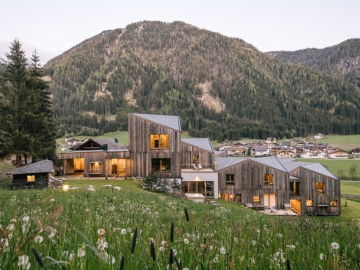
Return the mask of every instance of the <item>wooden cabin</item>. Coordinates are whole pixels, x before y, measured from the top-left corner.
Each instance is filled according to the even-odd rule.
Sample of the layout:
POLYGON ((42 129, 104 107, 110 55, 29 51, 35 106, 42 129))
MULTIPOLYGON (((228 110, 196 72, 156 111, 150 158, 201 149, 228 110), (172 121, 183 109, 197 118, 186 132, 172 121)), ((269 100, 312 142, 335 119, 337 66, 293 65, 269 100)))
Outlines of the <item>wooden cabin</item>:
POLYGON ((53 172, 53 162, 49 160, 43 160, 38 162, 19 167, 8 172, 9 175, 12 175, 13 179, 12 181, 14 189, 27 188, 42 189, 48 187, 49 180, 48 177, 49 173, 53 172))
POLYGON ((138 177, 136 176, 145 177, 152 171, 156 172, 160 176, 166 178, 181 178, 181 128, 179 116, 158 115, 144 114, 130 114, 128 123, 130 158, 130 168, 131 176, 138 177))
POLYGON ((288 171, 290 175, 289 179, 290 183, 289 191, 290 195, 290 203, 293 209, 301 215, 341 215, 340 198, 340 180, 329 172, 328 170, 318 163, 297 162, 294 160, 287 160, 281 159, 280 161, 282 164, 288 171))
POLYGON ((275 157, 251 158, 224 158, 218 157, 216 161, 218 168, 219 180, 219 191, 222 199, 239 203, 243 205, 251 204, 258 208, 269 206, 280 208, 284 208, 284 203, 289 203, 289 195, 288 190, 289 188, 288 173, 275 157))
POLYGON ((126 147, 121 145, 114 140, 109 138, 98 138, 94 139, 89 139, 69 150, 58 154, 59 159, 63 160, 63 175, 79 175, 87 177, 96 177, 119 176, 125 177, 130 174, 129 167, 129 149, 126 147))

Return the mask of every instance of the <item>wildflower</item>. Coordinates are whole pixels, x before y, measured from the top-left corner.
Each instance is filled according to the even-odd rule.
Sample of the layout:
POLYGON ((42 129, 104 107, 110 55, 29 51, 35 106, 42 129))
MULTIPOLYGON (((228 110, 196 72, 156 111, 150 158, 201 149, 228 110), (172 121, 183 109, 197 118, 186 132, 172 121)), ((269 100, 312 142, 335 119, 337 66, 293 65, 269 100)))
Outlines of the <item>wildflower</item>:
POLYGON ((83 248, 79 248, 77 254, 78 257, 84 257, 86 254, 85 250, 83 248))
POLYGON ((223 247, 221 247, 220 250, 220 254, 224 254, 222 255, 226 254, 226 249, 223 247))
POLYGON ((41 236, 36 236, 34 239, 35 243, 42 243, 43 241, 43 237, 41 236))
POLYGON ((55 230, 57 229, 52 229, 54 230, 51 230, 50 234, 48 236, 50 239, 54 237, 57 231, 55 230))
POLYGON ((164 239, 161 243, 162 246, 166 248, 168 245, 167 241, 164 241, 164 239))
POLYGON ((209 247, 209 250, 212 250, 213 248, 213 246, 211 244, 209 247))
POLYGON ((186 238, 185 237, 183 241, 184 243, 185 244, 189 244, 189 240, 186 238))
POLYGON ((10 223, 12 224, 9 224, 6 229, 6 230, 10 231, 14 230, 14 224, 10 223))
POLYGON ((357 247, 359 250, 360 248, 360 244, 357 244, 356 248, 357 247))
POLYGON ((30 269, 31 263, 29 263, 29 257, 26 255, 21 255, 23 256, 19 256, 18 259, 18 266, 21 266, 22 269, 30 269))
POLYGON ((13 217, 10 221, 10 223, 16 223, 18 221, 14 218, 13 217))
POLYGON ((97 246, 98 250, 103 251, 104 251, 104 249, 108 247, 108 242, 107 244, 106 240, 99 238, 97 242, 97 246))
POLYGON ((189 270, 189 268, 184 268, 181 270, 189 270))
POLYGON ((104 236, 105 234, 105 230, 101 228, 102 229, 98 229, 97 232, 100 237, 104 236))
POLYGON ((122 229, 121 232, 122 235, 126 234, 126 229, 122 229))
POLYGON ((69 262, 71 262, 75 257, 75 253, 72 252, 69 256, 69 262))
POLYGON ((293 245, 287 245, 287 249, 288 248, 291 250, 295 250, 295 246, 293 245))
POLYGON ((117 261, 116 260, 114 256, 110 256, 106 251, 105 253, 104 251, 103 256, 106 262, 110 264, 110 263, 113 264, 117 261))
POLYGON ((251 242, 254 247, 257 243, 255 240, 252 240, 251 242))
POLYGON ((218 263, 219 261, 219 259, 217 255, 213 260, 214 263, 218 263))
POLYGON ((49 200, 52 202, 54 202, 56 200, 53 198, 49 200))
POLYGON ((324 256, 324 254, 322 252, 319 256, 320 260, 323 260, 324 256))
POLYGON ((331 249, 335 249, 335 250, 339 249, 339 244, 335 242, 331 243, 331 249))
POLYGON ((261 230, 258 229, 257 232, 259 235, 261 232, 261 230))
POLYGON ((278 232, 277 237, 282 238, 283 236, 283 235, 279 233, 278 232))
POLYGON ((28 222, 29 220, 29 216, 25 216, 22 220, 24 222, 28 222))
POLYGON ((160 246, 159 249, 160 252, 164 252, 165 250, 166 249, 162 246, 160 246))

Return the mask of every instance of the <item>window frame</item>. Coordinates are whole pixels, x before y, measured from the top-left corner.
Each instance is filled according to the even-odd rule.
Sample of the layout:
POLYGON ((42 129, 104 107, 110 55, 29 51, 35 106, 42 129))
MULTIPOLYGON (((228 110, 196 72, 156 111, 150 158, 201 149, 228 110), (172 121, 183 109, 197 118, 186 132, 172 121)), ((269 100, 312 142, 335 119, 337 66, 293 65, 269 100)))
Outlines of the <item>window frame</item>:
POLYGON ((309 207, 313 207, 314 205, 313 204, 313 200, 306 200, 306 206, 309 207))
POLYGON ((150 134, 149 137, 149 148, 153 150, 154 149, 169 149, 170 147, 169 138, 169 134, 150 134))
POLYGON ((274 174, 270 173, 265 173, 264 177, 264 181, 265 185, 274 185, 274 174))
POLYGON ((151 161, 151 170, 154 172, 162 173, 171 172, 171 158, 152 158, 151 161), (159 170, 154 170, 155 165, 159 166, 159 170), (154 165, 154 161, 159 161, 159 163, 155 164, 154 165), (163 161, 166 161, 164 164, 163 161), (163 168, 167 166, 167 168, 163 168), (169 163, 166 163, 167 162, 169 163))
POLYGON ((253 195, 253 200, 252 198, 253 203, 261 203, 261 200, 260 195, 253 195))
POLYGON ((27 182, 35 182, 36 176, 34 175, 27 175, 27 182))
POLYGON ((324 182, 317 182, 316 181, 315 186, 316 193, 321 194, 326 192, 324 192, 325 184, 324 182))
POLYGON ((235 174, 226 174, 226 185, 235 185, 235 174))
POLYGON ((330 207, 338 207, 338 200, 330 200, 330 207))
POLYGON ((90 162, 90 166, 89 171, 90 174, 100 174, 104 173, 102 171, 103 166, 102 168, 102 162, 90 162), (95 164, 99 164, 99 169, 93 170, 93 165, 97 165, 95 164))

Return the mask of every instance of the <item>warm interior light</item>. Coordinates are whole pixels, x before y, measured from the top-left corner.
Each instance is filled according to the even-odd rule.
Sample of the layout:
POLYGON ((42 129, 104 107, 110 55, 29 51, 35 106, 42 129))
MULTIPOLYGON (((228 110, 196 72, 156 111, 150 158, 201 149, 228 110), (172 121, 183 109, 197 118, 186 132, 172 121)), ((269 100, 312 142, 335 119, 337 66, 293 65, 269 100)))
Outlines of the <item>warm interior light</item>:
POLYGON ((69 185, 63 185, 62 187, 63 191, 68 191, 69 189, 69 185))

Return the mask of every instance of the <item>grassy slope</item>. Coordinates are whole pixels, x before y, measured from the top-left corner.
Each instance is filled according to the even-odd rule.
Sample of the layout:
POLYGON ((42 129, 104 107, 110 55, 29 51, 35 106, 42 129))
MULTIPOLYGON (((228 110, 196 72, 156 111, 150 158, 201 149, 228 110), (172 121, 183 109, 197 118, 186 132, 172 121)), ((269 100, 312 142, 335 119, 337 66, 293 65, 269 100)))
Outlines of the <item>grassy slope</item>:
POLYGON ((324 139, 314 141, 324 143, 329 143, 334 146, 339 147, 340 147, 345 150, 348 151, 354 148, 359 147, 360 147, 360 135, 326 135, 324 139))

